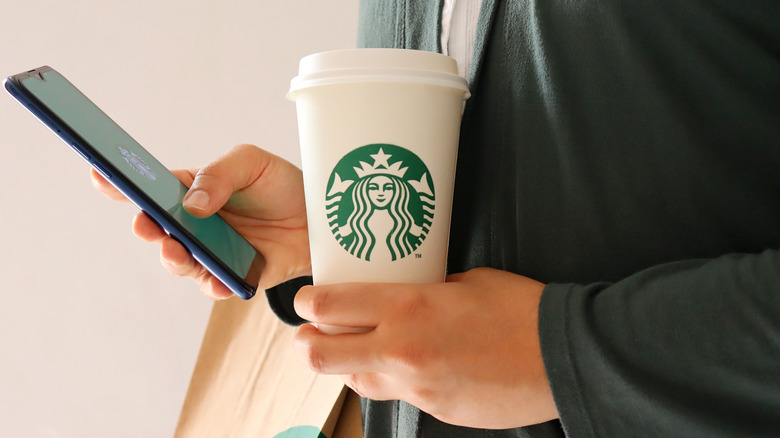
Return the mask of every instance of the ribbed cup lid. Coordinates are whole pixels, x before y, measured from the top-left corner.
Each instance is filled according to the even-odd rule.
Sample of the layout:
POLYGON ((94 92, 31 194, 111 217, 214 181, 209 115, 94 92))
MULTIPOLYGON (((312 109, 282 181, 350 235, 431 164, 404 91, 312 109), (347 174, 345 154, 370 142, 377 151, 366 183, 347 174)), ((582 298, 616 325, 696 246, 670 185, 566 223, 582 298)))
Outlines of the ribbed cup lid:
POLYGON ((457 74, 457 63, 453 58, 435 53, 415 50, 397 49, 351 49, 318 53, 304 57, 300 60, 298 76, 292 79, 290 89, 287 97, 291 100, 295 100, 295 93, 306 88, 337 84, 369 82, 414 82, 455 88, 464 92, 464 99, 470 97, 466 80, 457 74))

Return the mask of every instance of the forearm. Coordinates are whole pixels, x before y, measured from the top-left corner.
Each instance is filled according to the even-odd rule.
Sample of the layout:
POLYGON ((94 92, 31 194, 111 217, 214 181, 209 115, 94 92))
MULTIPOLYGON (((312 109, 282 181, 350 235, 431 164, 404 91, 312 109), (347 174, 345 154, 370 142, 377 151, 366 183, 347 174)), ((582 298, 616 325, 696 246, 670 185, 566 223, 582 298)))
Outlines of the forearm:
POLYGON ((699 260, 665 264, 639 273, 617 283, 586 286, 553 284, 547 287, 540 306, 540 336, 547 371, 564 425, 577 430, 576 436, 628 436, 640 431, 650 436, 762 436, 775 433, 780 425, 780 324, 780 254, 776 250, 754 255, 733 255, 711 260, 699 260))

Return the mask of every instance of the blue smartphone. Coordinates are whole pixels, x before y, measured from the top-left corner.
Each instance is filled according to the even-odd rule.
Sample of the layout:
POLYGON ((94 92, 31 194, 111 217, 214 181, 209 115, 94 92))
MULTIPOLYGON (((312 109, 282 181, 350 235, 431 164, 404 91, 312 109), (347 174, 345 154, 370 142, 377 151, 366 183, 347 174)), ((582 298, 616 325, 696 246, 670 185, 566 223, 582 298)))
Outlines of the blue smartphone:
POLYGON ((194 218, 182 208, 182 200, 188 189, 184 184, 62 75, 50 67, 46 66, 9 77, 3 82, 7 91, 65 142, 168 234, 179 242, 210 272, 242 299, 249 299, 255 295, 265 259, 252 245, 218 215, 213 215, 207 218, 194 218))

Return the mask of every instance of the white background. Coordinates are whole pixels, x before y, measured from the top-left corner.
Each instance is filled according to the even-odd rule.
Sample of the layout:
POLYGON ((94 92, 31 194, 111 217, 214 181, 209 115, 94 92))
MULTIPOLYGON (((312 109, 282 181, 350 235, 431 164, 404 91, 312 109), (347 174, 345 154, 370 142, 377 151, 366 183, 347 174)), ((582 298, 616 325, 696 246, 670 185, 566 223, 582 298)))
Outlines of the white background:
MULTIPOLYGON (((136 208, 108 201, 91 188, 87 165, 3 91, 0 95, 0 327, 0 437, 168 437, 174 431, 211 306, 191 281, 170 276, 159 264, 157 246, 135 240, 129 229, 136 208)), ((4 77, 46 64, 60 71, 166 165, 173 168, 200 166, 237 143, 254 143, 299 164, 294 104, 283 98, 301 56, 318 51, 354 47, 358 1, 185 0, 72 0, 66 1, 0 0, 3 12, 0 18, 0 75, 4 77)))

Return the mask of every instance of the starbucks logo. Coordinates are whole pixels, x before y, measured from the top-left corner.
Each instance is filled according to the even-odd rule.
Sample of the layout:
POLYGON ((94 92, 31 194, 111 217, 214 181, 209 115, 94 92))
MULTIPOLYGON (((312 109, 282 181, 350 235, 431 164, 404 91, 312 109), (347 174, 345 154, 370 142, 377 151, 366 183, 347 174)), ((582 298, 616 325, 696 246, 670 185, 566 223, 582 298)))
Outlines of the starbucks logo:
POLYGON ((371 144, 356 149, 346 155, 338 162, 330 176, 326 194, 326 209, 329 226, 339 244, 352 255, 366 261, 387 260, 396 261, 413 253, 425 239, 431 227, 435 206, 435 194, 432 179, 426 166, 418 156, 405 148, 388 144, 371 144))

